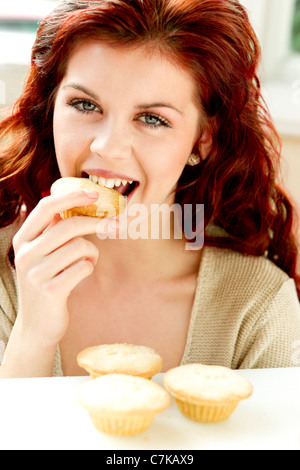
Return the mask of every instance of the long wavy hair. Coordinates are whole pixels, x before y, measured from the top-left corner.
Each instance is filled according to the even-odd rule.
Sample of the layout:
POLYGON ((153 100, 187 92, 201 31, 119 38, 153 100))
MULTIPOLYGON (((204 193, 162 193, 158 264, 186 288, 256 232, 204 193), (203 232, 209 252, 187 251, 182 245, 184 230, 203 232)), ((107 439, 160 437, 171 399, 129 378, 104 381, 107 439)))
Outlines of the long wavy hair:
POLYGON ((53 112, 56 92, 64 76, 71 52, 80 42, 89 38, 96 38, 118 47, 136 45, 154 47, 192 74, 198 85, 199 102, 206 117, 206 125, 214 139, 210 155, 194 167, 186 167, 179 181, 175 200, 182 205, 201 203, 205 205, 205 227, 214 225, 222 229, 224 236, 206 235, 206 244, 233 249, 246 254, 267 257, 294 279, 300 293, 300 280, 296 272, 298 248, 293 232, 295 212, 290 202, 278 184, 278 173, 281 150, 280 140, 263 100, 257 73, 261 55, 259 44, 246 11, 237 0, 63 0, 39 26, 32 52, 31 65, 22 95, 15 104, 10 115, 0 123, 1 152, 0 157, 0 228, 14 223, 24 203, 28 215, 49 189, 52 182, 60 176, 56 160, 53 137, 53 112))

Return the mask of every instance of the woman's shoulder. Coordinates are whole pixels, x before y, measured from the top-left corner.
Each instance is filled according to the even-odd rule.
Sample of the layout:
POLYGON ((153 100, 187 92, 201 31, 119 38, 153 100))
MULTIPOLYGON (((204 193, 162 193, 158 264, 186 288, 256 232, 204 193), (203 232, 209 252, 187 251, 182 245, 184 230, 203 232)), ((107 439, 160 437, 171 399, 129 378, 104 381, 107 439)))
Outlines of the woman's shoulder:
POLYGON ((232 271, 232 275, 240 275, 243 273, 246 277, 250 275, 257 277, 267 273, 273 277, 271 278, 280 282, 285 281, 290 277, 273 262, 265 256, 255 256, 241 253, 232 249, 207 246, 205 248, 206 256, 209 257, 209 261, 215 261, 211 265, 218 269, 221 268, 232 271), (233 267, 238 271, 233 271, 233 267))
POLYGON ((9 262, 8 257, 8 252, 12 242, 12 240, 19 227, 19 223, 17 221, 16 223, 7 227, 0 229, 0 301, 0 307, 5 313, 8 317, 14 317, 16 313, 17 303, 16 281, 16 277, 15 272, 9 262))
POLYGON ((287 291, 297 298, 296 290, 294 281, 283 271, 267 258, 243 254, 233 250, 213 247, 205 247, 202 260, 202 265, 199 278, 199 283, 204 282, 206 286, 210 285, 209 290, 213 289, 216 293, 218 292, 223 298, 231 294, 236 298, 240 298, 241 303, 268 302, 275 297, 281 292, 287 291))
POLYGON ((2 228, 0 228, 0 251, 1 255, 3 255, 9 246, 13 237, 15 232, 13 228, 15 226, 11 225, 10 226, 2 228))
POLYGON ((18 230, 20 226, 20 222, 18 219, 16 222, 6 227, 2 228, 0 228, 0 269, 5 269, 5 266, 7 266, 7 257, 8 251, 10 247, 14 236, 18 230))

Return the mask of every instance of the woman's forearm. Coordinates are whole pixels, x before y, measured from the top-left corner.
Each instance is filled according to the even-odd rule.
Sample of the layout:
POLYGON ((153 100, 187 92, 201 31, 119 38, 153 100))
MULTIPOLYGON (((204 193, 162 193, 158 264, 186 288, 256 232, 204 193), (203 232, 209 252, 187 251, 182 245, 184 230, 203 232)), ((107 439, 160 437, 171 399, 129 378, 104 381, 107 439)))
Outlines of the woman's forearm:
POLYGON ((16 323, 11 335, 0 370, 0 378, 48 377, 52 376, 57 345, 48 345, 43 342, 43 338, 33 338, 22 331, 22 328, 16 323))

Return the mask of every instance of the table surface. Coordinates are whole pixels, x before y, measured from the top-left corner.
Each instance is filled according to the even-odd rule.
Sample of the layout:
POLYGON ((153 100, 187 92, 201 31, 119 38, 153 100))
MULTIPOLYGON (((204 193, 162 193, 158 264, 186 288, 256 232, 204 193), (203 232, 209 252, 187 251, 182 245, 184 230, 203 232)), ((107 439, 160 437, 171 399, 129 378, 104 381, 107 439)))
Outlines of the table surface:
MULTIPOLYGON (((114 450, 198 450, 225 449, 300 450, 300 368, 290 369, 244 370, 239 372, 250 380, 255 388, 251 398, 240 403, 233 415, 226 422, 215 424, 206 424, 196 423, 181 415, 173 400, 170 408, 156 417, 150 428, 141 434, 133 437, 117 437, 108 435, 96 430, 91 422, 87 412, 79 405, 77 397, 79 387, 89 378, 83 377, 24 379, 0 379, 0 450, 23 449, 114 450)), ((153 380, 163 384, 163 374, 158 374, 153 380)))

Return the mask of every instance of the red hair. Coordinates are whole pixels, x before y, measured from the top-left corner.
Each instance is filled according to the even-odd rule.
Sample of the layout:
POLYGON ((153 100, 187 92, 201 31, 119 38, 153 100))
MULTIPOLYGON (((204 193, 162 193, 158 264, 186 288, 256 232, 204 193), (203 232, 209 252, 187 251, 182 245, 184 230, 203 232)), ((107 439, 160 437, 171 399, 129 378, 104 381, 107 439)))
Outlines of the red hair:
POLYGON ((15 105, 11 114, 0 125, 0 139, 4 142, 0 160, 1 199, 0 208, 0 226, 9 225, 18 217, 21 205, 26 204, 28 214, 59 176, 54 147, 52 125, 55 96, 64 75, 71 52, 78 43, 89 38, 97 38, 118 47, 133 45, 150 45, 191 72, 198 85, 200 102, 206 118, 205 126, 213 136, 213 145, 209 156, 196 167, 186 167, 180 179, 175 200, 181 204, 205 204, 205 225, 213 224, 223 229, 225 237, 206 235, 206 244, 234 249, 246 254, 267 257, 294 279, 300 293, 300 281, 296 271, 298 250, 293 230, 295 212, 290 202, 276 182, 281 150, 280 140, 262 99, 257 72, 260 59, 260 48, 246 11, 237 0, 65 0, 40 25, 32 52, 32 62, 23 93, 15 105))

